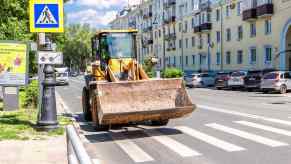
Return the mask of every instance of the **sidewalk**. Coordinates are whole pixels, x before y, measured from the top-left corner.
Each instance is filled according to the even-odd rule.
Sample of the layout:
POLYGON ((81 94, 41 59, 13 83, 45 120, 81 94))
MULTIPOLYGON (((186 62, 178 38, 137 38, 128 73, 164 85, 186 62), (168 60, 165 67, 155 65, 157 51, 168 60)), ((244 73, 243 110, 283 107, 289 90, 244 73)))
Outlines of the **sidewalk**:
MULTIPOLYGON (((48 139, 40 140, 17 141, 12 140, 10 141, 0 141, 0 164, 67 164, 67 155, 66 138, 64 134, 63 136, 53 137, 48 137, 48 139)), ((63 107, 61 106, 57 96, 56 101, 57 99, 57 107, 58 113, 64 113, 63 107)))
POLYGON ((66 164, 67 162, 66 147, 66 143, 65 136, 60 136, 62 137, 55 137, 45 140, 40 140, 18 141, 4 141, 0 142, 0 158, 1 164, 66 164))

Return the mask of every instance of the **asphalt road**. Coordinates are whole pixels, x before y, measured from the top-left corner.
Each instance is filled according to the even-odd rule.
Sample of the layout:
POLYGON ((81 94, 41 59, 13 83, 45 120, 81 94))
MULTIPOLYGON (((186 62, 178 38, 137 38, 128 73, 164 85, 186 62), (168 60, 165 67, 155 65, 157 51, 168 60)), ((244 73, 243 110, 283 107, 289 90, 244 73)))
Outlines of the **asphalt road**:
MULTIPOLYGON (((143 125, 137 126, 125 127, 113 129, 108 132, 96 132, 90 125, 90 123, 80 122, 83 132, 81 137, 87 150, 94 161, 99 164, 132 164, 136 163, 151 164, 260 164, 287 164, 291 163, 291 94, 284 95, 274 94, 263 94, 256 92, 226 91, 221 91, 209 89, 189 89, 188 91, 194 103, 198 105, 198 109, 189 117, 171 121, 168 126, 162 127, 152 127, 143 125)), ((81 77, 70 79, 70 85, 56 89, 68 107, 72 112, 77 114, 81 112, 81 91, 84 82, 81 77)))

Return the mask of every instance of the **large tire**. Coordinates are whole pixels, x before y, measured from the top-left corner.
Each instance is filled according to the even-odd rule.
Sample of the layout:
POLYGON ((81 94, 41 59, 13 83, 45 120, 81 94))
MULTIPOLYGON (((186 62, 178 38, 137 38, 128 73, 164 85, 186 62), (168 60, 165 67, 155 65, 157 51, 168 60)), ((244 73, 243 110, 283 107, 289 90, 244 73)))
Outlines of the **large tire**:
POLYGON ((92 114, 91 110, 90 99, 89 90, 85 87, 84 86, 82 93, 82 101, 83 115, 85 120, 88 121, 92 121, 92 114))
POLYGON ((282 94, 286 94, 287 92, 287 86, 285 85, 281 85, 280 88, 280 93, 282 94))
POLYGON ((151 125, 154 126, 166 126, 168 124, 169 120, 167 119, 165 120, 151 121, 151 125))

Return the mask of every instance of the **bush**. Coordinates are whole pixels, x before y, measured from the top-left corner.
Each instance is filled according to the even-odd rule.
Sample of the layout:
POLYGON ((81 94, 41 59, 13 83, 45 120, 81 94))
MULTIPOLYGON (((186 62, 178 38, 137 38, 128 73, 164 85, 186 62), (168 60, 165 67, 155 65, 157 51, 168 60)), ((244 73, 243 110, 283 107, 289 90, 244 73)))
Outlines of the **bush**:
POLYGON ((164 72, 162 72, 163 79, 164 78, 179 78, 183 76, 183 71, 181 69, 175 68, 166 68, 164 72))
POLYGON ((38 104, 38 82, 37 80, 33 80, 28 86, 24 87, 23 86, 20 90, 20 98, 21 106, 24 107, 31 107, 36 108, 38 104))

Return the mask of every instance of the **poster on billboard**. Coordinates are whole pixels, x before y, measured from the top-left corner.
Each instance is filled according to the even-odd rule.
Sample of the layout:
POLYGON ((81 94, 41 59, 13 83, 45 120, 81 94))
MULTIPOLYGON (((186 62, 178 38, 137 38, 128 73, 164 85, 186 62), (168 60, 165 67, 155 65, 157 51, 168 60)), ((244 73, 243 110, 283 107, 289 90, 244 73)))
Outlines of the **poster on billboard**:
POLYGON ((17 86, 26 85, 28 81, 28 48, 27 44, 23 42, 7 41, 0 41, 0 86, 17 86))

